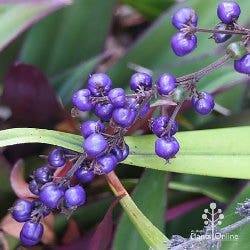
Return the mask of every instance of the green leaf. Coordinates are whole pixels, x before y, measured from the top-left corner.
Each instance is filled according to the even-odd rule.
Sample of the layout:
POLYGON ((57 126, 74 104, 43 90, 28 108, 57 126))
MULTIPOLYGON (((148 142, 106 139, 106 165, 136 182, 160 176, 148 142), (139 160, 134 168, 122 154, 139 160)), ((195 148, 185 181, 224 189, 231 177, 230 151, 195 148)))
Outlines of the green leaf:
MULTIPOLYGON (((249 223, 229 233, 229 237, 230 235, 235 236, 239 238, 236 240, 222 241, 222 250, 231 250, 240 249, 245 250, 249 249, 250 239, 249 240, 250 230, 250 225, 249 223)), ((243 218, 243 217, 240 216, 235 214, 235 210, 237 206, 238 203, 241 203, 250 198, 250 184, 248 183, 244 188, 237 196, 233 201, 226 211, 224 213, 225 218, 223 219, 221 228, 222 227, 224 227, 233 223, 243 218)))
MULTIPOLYGON (((164 215, 166 207, 166 175, 165 175, 158 171, 146 170, 143 176, 140 180, 132 196, 132 198, 143 213, 150 221, 162 231, 164 230, 164 215), (144 191, 147 190, 147 192, 144 191)), ((135 229, 127 214, 123 214, 123 215, 117 227, 113 245, 113 249, 125 250, 128 249, 135 249, 146 250, 149 248, 142 239, 138 232, 135 229), (126 235, 126 244, 124 244, 124 235, 126 235)))
POLYGON ((61 72, 99 54, 102 51, 104 42, 112 19, 112 13, 115 2, 115 0, 108 0, 104 1, 94 0, 75 0, 72 5, 50 16, 35 26, 33 28, 28 34, 25 42, 24 43, 20 58, 23 62, 35 64, 50 76, 61 72))
POLYGON ((162 12, 168 8, 174 3, 175 3, 175 0, 167 0, 169 1, 161 0, 156 0, 158 1, 152 0, 139 0, 135 1, 131 0, 122 0, 122 3, 129 5, 130 5, 141 13, 146 17, 149 19, 153 19, 159 16, 162 12))
POLYGON ((13 40, 21 33, 36 22, 41 19, 45 16, 71 2, 68 0, 63 0, 61 1, 45 1, 37 3, 32 2, 28 3, 10 4, 0 4, 0 51, 2 50, 13 40))
POLYGON ((52 80, 53 85, 59 90, 57 92, 60 97, 65 105, 67 105, 70 103, 72 94, 83 86, 83 82, 89 77, 89 75, 93 70, 95 66, 100 60, 101 57, 94 57, 73 68, 61 75, 53 79, 52 80))
MULTIPOLYGON (((249 140, 250 126, 245 127, 241 127, 185 132, 179 132, 176 136, 181 146, 181 148, 176 158, 172 159, 170 164, 165 164, 165 161, 156 156, 154 152, 154 142, 157 138, 153 135, 126 137, 125 139, 130 148, 130 156, 123 162, 130 165, 166 171, 172 172, 211 176, 245 179, 250 179, 249 163, 250 161, 250 144, 249 140)), ((82 152, 82 137, 75 135, 49 130, 29 128, 17 128, 0 131, 0 147, 16 144, 25 143, 44 143, 61 146, 78 152, 82 152)))
POLYGON ((193 175, 175 175, 171 180, 169 183, 168 188, 181 191, 197 193, 200 193, 211 198, 220 202, 224 202, 225 203, 229 201, 234 193, 235 188, 231 180, 230 184, 227 179, 226 182, 224 179, 220 178, 199 176, 193 175))

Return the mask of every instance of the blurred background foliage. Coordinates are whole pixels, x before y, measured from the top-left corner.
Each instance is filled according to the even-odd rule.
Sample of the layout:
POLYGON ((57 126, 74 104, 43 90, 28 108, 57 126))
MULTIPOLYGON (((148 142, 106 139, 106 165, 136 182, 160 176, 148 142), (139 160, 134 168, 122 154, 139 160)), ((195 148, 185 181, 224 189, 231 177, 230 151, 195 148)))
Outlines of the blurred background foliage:
MULTIPOLYGON (((129 77, 135 70, 134 65, 144 67, 151 71, 154 79, 161 73, 169 72, 178 76, 193 72, 207 65, 223 54, 227 43, 218 46, 205 34, 198 34, 198 48, 186 58, 177 58, 170 49, 170 39, 176 31, 171 25, 171 15, 181 6, 191 6, 197 11, 200 27, 213 28, 218 22, 216 15, 217 0, 189 0, 183 1, 165 0, 104 0, 75 0, 72 4, 55 11, 37 23, 33 22, 40 12, 34 6, 34 13, 30 6, 10 5, 0 5, 0 40, 1 44, 0 79, 2 94, 0 110, 1 129, 20 126, 47 128, 78 133, 79 123, 70 118, 71 96, 74 91, 85 86, 89 74, 96 71, 108 72, 116 86, 120 86, 128 90, 129 77), (10 35, 10 31, 18 35, 9 42, 4 39, 10 35), (21 33, 27 26, 26 20, 33 20, 26 31, 21 33)), ((117 170, 118 175, 126 188, 133 192, 132 196, 139 207, 151 221, 169 237, 175 233, 187 237, 191 229, 202 229, 201 213, 212 199, 222 208, 227 208, 235 195, 244 187, 245 196, 249 197, 249 188, 243 180, 230 179, 182 174, 167 173, 121 165, 117 170), (184 208, 180 214, 176 212, 181 204, 184 208)), ((181 130, 189 130, 249 125, 250 121, 250 83, 247 77, 233 71, 231 61, 222 68, 202 79, 197 88, 213 93, 218 107, 212 114, 204 118, 196 114, 191 108, 190 103, 186 102, 178 117, 181 130)), ((80 249, 101 220, 112 202, 113 198, 103 177, 99 177, 87 187, 88 203, 73 214, 72 219, 74 226, 62 216, 56 216, 53 226, 57 236, 52 249, 80 249), (69 237, 70 233, 75 232, 76 237, 69 237)), ((37 156, 49 152, 49 147, 25 145, 6 148, 2 150, 0 157, 0 215, 2 219, 16 197, 10 186, 9 176, 13 163, 19 158, 25 158, 25 177, 27 181, 34 168, 45 163, 37 156)), ((122 250, 131 249, 143 250, 148 248, 138 234, 126 215, 122 214, 120 207, 116 206, 114 213, 115 231, 107 245, 107 249, 122 250)), ((245 25, 250 25, 249 13, 250 1, 238 0, 242 10, 239 22, 245 25)), ((19 245, 19 241, 10 235, 4 235, 11 250, 19 245)), ((148 132, 145 121, 140 131, 144 133, 148 132)), ((80 119, 87 120, 90 114, 83 114, 80 119)), ((233 214, 228 212, 228 220, 233 219, 233 214)), ((239 249, 227 245, 223 249, 239 249)), ((43 244, 34 249, 46 249, 43 244)), ((249 240, 243 244, 249 244, 249 240)))

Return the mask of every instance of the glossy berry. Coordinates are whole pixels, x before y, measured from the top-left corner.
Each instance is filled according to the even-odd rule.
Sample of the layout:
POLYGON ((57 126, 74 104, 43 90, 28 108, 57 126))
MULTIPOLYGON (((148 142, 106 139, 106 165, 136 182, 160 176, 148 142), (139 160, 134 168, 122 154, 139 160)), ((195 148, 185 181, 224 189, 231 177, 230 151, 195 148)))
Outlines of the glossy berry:
POLYGON ((92 105, 90 101, 90 91, 87 89, 81 89, 79 90, 73 94, 72 98, 72 102, 75 107, 76 107, 81 111, 88 111, 92 109, 92 105))
POLYGON ((240 59, 239 60, 235 60, 234 63, 234 68, 237 72, 247 74, 249 75, 250 73, 250 55, 249 53, 247 54, 240 59))
MULTIPOLYGON (((232 35, 230 34, 225 34, 215 33, 210 37, 213 38, 216 43, 222 43, 226 41, 232 37, 232 35)), ((217 30, 226 30, 228 29, 228 25, 224 23, 220 23, 216 25, 215 28, 217 30)))
POLYGON ((97 133, 93 133, 86 139, 85 140, 83 144, 83 147, 85 151, 89 156, 94 157, 95 157, 102 154, 107 148, 108 146, 108 144, 105 138, 101 135, 97 133))
POLYGON ((44 167, 40 167, 35 170, 34 174, 34 178, 38 184, 39 183, 44 184, 51 181, 53 178, 53 171, 50 167, 46 166, 42 166, 44 167))
POLYGON ((65 202, 67 207, 72 207, 79 206, 85 203, 86 199, 86 195, 85 191, 80 185, 76 185, 76 186, 71 187, 65 191, 65 196, 64 194, 65 202))
POLYGON ((99 117, 101 120, 105 121, 109 121, 111 119, 113 110, 114 110, 114 106, 113 105, 109 103, 105 104, 97 103, 99 104, 95 105, 94 111, 95 115, 99 117))
POLYGON ((140 118, 141 118, 147 114, 150 108, 150 102, 147 102, 141 110, 138 116, 140 118))
POLYGON ((32 202, 26 200, 20 199, 16 201, 13 206, 10 210, 13 218, 17 221, 20 222, 24 222, 30 219, 31 213, 33 208, 32 203, 32 202))
POLYGON ((44 218, 45 217, 50 214, 51 210, 52 209, 50 209, 44 205, 41 201, 37 199, 38 200, 34 200, 32 203, 33 207, 33 211, 39 210, 40 214, 41 212, 44 218))
POLYGON ((136 117, 136 112, 128 108, 118 108, 114 110, 113 115, 112 117, 115 123, 119 126, 125 128, 131 126, 133 124, 136 117))
POLYGON ((36 181, 36 179, 35 181, 34 179, 30 181, 29 184, 29 189, 33 194, 38 195, 39 194, 39 190, 40 186, 36 181))
POLYGON ((128 108, 134 111, 137 111, 139 106, 138 102, 137 102, 136 98, 132 97, 131 98, 127 98, 125 105, 125 108, 128 108))
POLYGON ((144 90, 150 90, 152 87, 152 77, 149 75, 145 73, 136 73, 132 75, 130 81, 130 87, 133 91, 137 92, 142 88, 144 90))
MULTIPOLYGON (((169 123, 170 117, 168 116, 159 116, 153 120, 151 124, 151 128, 154 134, 155 134, 159 137, 161 137, 167 135, 167 133, 166 129, 169 123)), ((170 136, 174 135, 178 130, 178 124, 176 120, 174 120, 172 124, 171 128, 169 132, 170 136)))
POLYGON ((88 169, 89 168, 82 167, 76 170, 75 175, 77 179, 80 183, 85 184, 89 182, 93 179, 95 175, 93 171, 88 169))
POLYGON ((194 96, 192 98, 192 104, 194 108, 196 111, 197 112, 202 115, 206 115, 210 113, 213 109, 215 104, 214 101, 213 96, 208 93, 204 92, 200 92, 202 93, 199 93, 198 97, 194 96))
POLYGON ((59 188, 59 186, 54 183, 47 183, 49 184, 45 184, 41 189, 39 194, 40 198, 40 199, 44 204, 46 206, 52 209, 57 208, 58 204, 60 200, 63 196, 64 195, 64 191, 63 190, 59 188))
POLYGON ((237 20, 241 12, 240 6, 236 2, 232 1, 224 1, 220 3, 217 8, 217 14, 218 16, 221 21, 227 24, 231 23, 236 20, 237 20))
POLYGON ((187 34, 187 35, 181 32, 179 32, 174 35, 171 40, 171 46, 173 50, 176 55, 181 57, 186 55, 190 53, 196 48, 197 44, 197 38, 195 35, 187 34))
POLYGON ((195 27, 197 26, 198 18, 198 17, 195 11, 191 8, 185 7, 186 8, 182 8, 175 12, 175 13, 172 18, 172 23, 176 28, 180 30, 181 29, 185 27, 185 25, 191 26, 189 25, 191 25, 195 27))
POLYGON ((66 161, 64 154, 64 152, 62 148, 57 148, 50 152, 50 153, 48 157, 48 161, 51 166, 56 168, 61 167, 64 165, 65 165, 66 161))
POLYGON ((106 74, 102 73, 98 73, 91 75, 89 79, 88 78, 87 86, 93 96, 97 97, 100 96, 107 95, 107 94, 111 89, 112 85, 112 81, 111 80, 106 74))
POLYGON ((112 154, 109 154, 105 155, 96 159, 98 160, 96 161, 99 167, 99 169, 102 173, 107 174, 113 170, 114 170, 117 164, 117 158, 112 154))
POLYGON ((129 154, 129 148, 127 144, 126 143, 124 148, 117 147, 119 146, 114 147, 111 151, 111 155, 112 154, 116 157, 118 162, 120 162, 126 159, 129 154))
POLYGON ((20 233, 20 239, 22 244, 26 246, 31 246, 35 245, 40 242, 41 239, 43 234, 44 229, 42 224, 30 221, 26 221, 28 222, 25 222, 20 233))
POLYGON ((80 128, 81 130, 81 132, 84 138, 86 138, 90 135, 94 133, 104 132, 105 131, 105 127, 104 124, 99 121, 94 121, 90 120, 88 121, 87 121, 83 123, 82 124, 80 128))
POLYGON ((168 73, 163 73, 165 74, 160 75, 156 82, 157 89, 159 94, 162 95, 167 95, 169 94, 177 87, 176 82, 176 78, 172 75, 168 73))
POLYGON ((167 160, 175 156, 179 150, 179 144, 175 138, 173 137, 169 138, 165 137, 161 138, 158 138, 155 143, 155 152, 158 156, 167 160))
POLYGON ((124 106, 126 97, 125 92, 122 88, 115 88, 111 90, 110 90, 108 94, 109 99, 111 103, 114 107, 122 107, 124 106))

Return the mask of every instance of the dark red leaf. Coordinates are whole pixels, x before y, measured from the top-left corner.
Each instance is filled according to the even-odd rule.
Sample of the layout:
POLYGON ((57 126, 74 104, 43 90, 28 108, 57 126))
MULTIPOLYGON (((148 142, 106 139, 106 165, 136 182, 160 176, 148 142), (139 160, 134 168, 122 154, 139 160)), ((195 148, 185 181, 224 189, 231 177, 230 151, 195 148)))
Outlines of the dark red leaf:
POLYGON ((169 222, 170 221, 174 220, 179 217, 189 212, 193 209, 205 204, 209 203, 211 200, 210 198, 206 197, 203 197, 199 198, 182 203, 174 207, 167 210, 165 216, 165 220, 169 222))

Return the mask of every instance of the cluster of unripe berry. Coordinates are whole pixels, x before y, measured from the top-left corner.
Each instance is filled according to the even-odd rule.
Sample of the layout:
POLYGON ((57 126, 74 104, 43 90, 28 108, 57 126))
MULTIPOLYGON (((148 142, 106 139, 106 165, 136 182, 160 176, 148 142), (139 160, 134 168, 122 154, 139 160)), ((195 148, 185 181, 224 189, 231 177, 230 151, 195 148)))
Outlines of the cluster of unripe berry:
MULTIPOLYGON (((20 234, 21 243, 27 246, 36 245, 41 239, 44 230, 41 220, 51 212, 55 210, 69 213, 85 203, 86 195, 83 186, 90 182, 96 175, 107 174, 114 170, 118 163, 124 161, 129 154, 129 148, 124 139, 125 134, 134 123, 148 113, 151 101, 154 97, 171 99, 176 101, 174 97, 180 86, 186 91, 185 97, 177 102, 177 107, 171 116, 163 115, 150 120, 150 129, 158 138, 155 142, 155 153, 160 157, 168 161, 176 155, 180 147, 174 136, 178 129, 178 124, 175 119, 182 102, 190 98, 195 111, 202 115, 209 114, 213 109, 215 104, 212 96, 205 92, 197 92, 195 85, 201 77, 193 74, 177 78, 169 73, 165 73, 159 76, 154 84, 151 76, 145 73, 139 72, 132 75, 130 82, 130 87, 133 93, 127 95, 122 88, 112 88, 112 81, 106 74, 98 73, 91 75, 88 80, 86 89, 80 89, 72 95, 72 102, 75 109, 83 112, 92 110, 99 120, 90 120, 82 123, 80 129, 84 138, 83 147, 83 153, 79 154, 62 148, 56 148, 48 156, 48 165, 40 167, 34 171, 33 178, 29 184, 30 191, 38 197, 34 200, 18 200, 10 210, 13 218, 20 222, 25 222, 20 234), (64 177, 57 177, 55 170, 64 166, 73 162, 72 167, 64 177), (81 184, 73 185, 72 179, 81 184), (105 125, 109 125, 109 134, 105 125)), ((200 31, 197 27, 198 17, 194 10, 190 8, 182 8, 173 15, 172 23, 180 32, 175 35, 170 42, 176 55, 183 56, 191 52, 197 46, 197 39, 194 33, 200 31)), ((236 2, 221 2, 218 7, 217 12, 221 22, 215 28, 212 38, 218 43, 224 42, 231 37, 230 31, 238 29, 236 22, 240 14, 240 8, 236 2)), ((250 74, 250 55, 248 53, 234 62, 234 67, 238 72, 250 74)), ((244 46, 248 46, 248 39, 244 46)))

